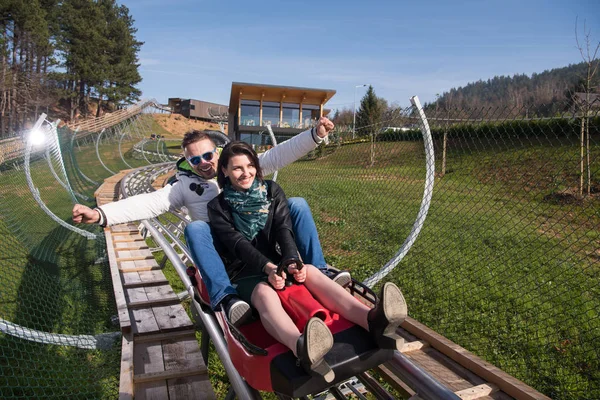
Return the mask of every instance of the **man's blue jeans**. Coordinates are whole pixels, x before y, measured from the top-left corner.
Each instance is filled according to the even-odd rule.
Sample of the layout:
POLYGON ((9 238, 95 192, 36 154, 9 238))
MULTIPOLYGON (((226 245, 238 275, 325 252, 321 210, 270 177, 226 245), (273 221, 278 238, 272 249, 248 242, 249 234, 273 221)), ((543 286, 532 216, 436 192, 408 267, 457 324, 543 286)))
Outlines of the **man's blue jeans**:
MULTIPOLYGON (((185 228, 185 238, 193 260, 199 271, 207 288, 213 310, 221 302, 226 295, 237 294, 230 281, 222 261, 214 246, 210 225, 203 221, 194 221, 185 228)), ((288 203, 295 237, 300 255, 305 263, 312 264, 319 268, 326 268, 326 264, 315 224, 308 203, 302 198, 289 198, 288 203)))

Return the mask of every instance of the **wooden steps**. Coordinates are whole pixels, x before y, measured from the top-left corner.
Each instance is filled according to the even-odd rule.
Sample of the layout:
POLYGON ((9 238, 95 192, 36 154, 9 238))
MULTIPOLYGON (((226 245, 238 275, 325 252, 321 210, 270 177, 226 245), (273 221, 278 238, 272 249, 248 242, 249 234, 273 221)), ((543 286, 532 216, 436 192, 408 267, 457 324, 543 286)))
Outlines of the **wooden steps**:
MULTIPOLYGON (((207 369, 202 358, 194 326, 189 317, 139 232, 137 224, 130 223, 105 228, 107 251, 121 330, 123 334, 119 399, 215 399, 215 394, 208 378, 207 369)), ((96 192, 100 204, 106 204, 109 199, 118 198, 116 191, 124 173, 108 179, 96 192)))

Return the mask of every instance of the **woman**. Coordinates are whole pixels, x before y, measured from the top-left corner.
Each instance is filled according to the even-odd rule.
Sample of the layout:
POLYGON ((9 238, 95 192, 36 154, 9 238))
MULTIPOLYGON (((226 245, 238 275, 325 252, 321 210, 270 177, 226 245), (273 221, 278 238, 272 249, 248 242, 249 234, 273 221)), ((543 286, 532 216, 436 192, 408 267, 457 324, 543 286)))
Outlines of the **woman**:
POLYGON ((276 291, 284 287, 287 272, 298 282, 304 283, 313 296, 327 308, 369 331, 380 348, 399 349, 403 340, 394 332, 406 316, 406 305, 400 290, 392 283, 384 284, 377 308, 371 309, 363 304, 309 263, 299 270, 300 261, 294 238, 285 194, 279 185, 272 181, 264 180, 257 155, 246 142, 231 142, 223 150, 219 158, 217 181, 224 191, 208 204, 208 213, 213 232, 217 239, 217 248, 224 260, 230 280, 236 285, 239 295, 257 309, 264 327, 269 334, 292 350, 305 370, 314 375, 322 375, 328 383, 334 380, 334 373, 323 358, 333 345, 333 336, 324 322, 317 318, 309 319, 302 335, 282 306, 276 291), (280 263, 289 266, 280 276, 275 273, 280 263))

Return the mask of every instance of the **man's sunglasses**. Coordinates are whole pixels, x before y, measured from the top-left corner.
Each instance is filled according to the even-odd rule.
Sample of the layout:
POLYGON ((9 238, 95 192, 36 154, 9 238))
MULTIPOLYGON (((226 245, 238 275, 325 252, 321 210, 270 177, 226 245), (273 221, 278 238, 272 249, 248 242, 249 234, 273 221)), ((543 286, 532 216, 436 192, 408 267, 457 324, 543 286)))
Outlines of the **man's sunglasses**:
POLYGON ((213 159, 215 153, 217 153, 217 148, 214 148, 213 151, 207 152, 202 154, 198 156, 194 156, 186 159, 191 164, 195 166, 201 163, 202 160, 209 162, 213 159))

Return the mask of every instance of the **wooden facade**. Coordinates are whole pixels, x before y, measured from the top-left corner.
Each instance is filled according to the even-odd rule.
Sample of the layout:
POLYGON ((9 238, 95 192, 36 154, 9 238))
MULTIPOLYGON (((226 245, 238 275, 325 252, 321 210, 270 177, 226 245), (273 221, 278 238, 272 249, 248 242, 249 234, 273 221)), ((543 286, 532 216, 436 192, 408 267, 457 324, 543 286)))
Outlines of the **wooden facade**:
POLYGON ((206 121, 213 122, 218 115, 226 115, 228 107, 225 105, 192 99, 173 98, 169 98, 168 103, 169 106, 174 113, 180 114, 187 118, 192 118, 206 121))
POLYGON ((228 135, 235 140, 245 140, 244 135, 248 138, 265 130, 266 125, 270 125, 275 133, 286 137, 290 137, 308 128, 320 117, 328 114, 329 110, 324 109, 324 105, 336 94, 335 90, 247 83, 233 82, 231 91, 229 104, 228 135), (244 107, 253 109, 252 115, 244 115, 244 107))

